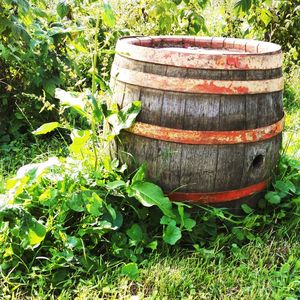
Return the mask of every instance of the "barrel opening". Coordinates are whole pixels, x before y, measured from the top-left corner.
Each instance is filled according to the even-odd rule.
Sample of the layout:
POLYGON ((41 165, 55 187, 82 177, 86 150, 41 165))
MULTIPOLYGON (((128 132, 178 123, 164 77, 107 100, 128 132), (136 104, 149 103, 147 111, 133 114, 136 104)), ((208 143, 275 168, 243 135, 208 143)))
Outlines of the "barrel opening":
POLYGON ((255 156, 252 162, 252 166, 255 170, 256 169, 260 168, 263 164, 264 160, 264 156, 261 154, 259 154, 255 156))

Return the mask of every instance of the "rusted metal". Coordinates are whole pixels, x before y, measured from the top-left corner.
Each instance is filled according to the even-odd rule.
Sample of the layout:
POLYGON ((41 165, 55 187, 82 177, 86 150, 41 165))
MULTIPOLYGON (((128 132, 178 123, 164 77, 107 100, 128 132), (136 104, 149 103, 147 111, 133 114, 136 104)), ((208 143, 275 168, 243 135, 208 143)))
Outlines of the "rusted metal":
POLYGON ((196 204, 196 203, 201 204, 210 204, 226 202, 240 199, 241 198, 249 196, 262 191, 267 188, 270 181, 269 179, 250 186, 235 190, 225 191, 221 192, 199 193, 191 193, 177 192, 171 193, 167 196, 173 201, 177 201, 190 202, 196 204))
MULTIPOLYGON (((111 73, 113 77, 116 77, 118 81, 138 86, 155 89, 168 91, 192 93, 203 94, 222 94, 226 95, 247 94, 258 94, 279 91, 283 89, 283 77, 279 78, 264 80, 242 81, 220 80, 207 80, 187 78, 170 77, 136 71, 114 66, 111 73)), ((228 64, 237 64, 233 57, 227 57, 228 64)))
POLYGON ((140 122, 136 122, 131 128, 127 129, 131 133, 153 139, 184 144, 212 145, 219 144, 223 144, 225 145, 232 144, 251 143, 272 138, 281 132, 284 127, 284 117, 276 123, 271 125, 254 129, 231 131, 200 131, 184 130, 164 127, 140 122))

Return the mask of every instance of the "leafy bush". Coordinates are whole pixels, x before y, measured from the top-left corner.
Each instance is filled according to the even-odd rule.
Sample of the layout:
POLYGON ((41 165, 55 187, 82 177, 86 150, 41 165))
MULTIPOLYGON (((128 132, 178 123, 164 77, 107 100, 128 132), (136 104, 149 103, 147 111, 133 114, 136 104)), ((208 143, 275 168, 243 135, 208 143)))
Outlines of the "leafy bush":
POLYGON ((208 33, 202 13, 209 1, 207 0, 182 0, 144 1, 135 0, 137 1, 132 1, 125 6, 122 2, 118 8, 120 16, 118 21, 121 27, 128 29, 132 35, 136 34, 149 35, 181 35, 179 34, 195 35, 203 33, 208 33))
POLYGON ((64 1, 59 2, 56 8, 53 2, 49 5, 41 1, 34 1, 23 0, 11 1, 7 0, 0 3, 0 61, 1 65, 0 76, 0 102, 1 106, 0 115, 1 119, 0 142, 9 141, 12 136, 17 137, 27 131, 28 127, 35 127, 47 120, 57 120, 57 112, 53 106, 58 103, 54 99, 54 91, 56 87, 71 87, 78 90, 90 85, 92 81, 92 72, 90 66, 94 56, 94 51, 98 52, 98 58, 95 69, 100 71, 96 76, 96 83, 103 89, 107 89, 108 71, 112 60, 113 46, 119 35, 118 31, 111 30, 115 24, 115 18, 111 7, 107 4, 87 1, 69 4, 64 1), (96 29, 97 48, 93 50, 95 31, 96 29), (42 115, 38 113, 44 111, 42 115))

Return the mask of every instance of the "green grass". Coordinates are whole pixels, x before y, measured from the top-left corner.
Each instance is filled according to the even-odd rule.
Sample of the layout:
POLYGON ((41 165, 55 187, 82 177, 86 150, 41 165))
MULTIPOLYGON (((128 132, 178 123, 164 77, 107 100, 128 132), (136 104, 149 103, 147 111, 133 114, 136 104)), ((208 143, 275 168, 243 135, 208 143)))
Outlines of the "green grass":
POLYGON ((12 287, 16 288, 13 279, 3 280, 0 285, 3 295, 3 299, 9 299, 9 295, 14 299, 101 299, 291 299, 299 299, 300 293, 300 250, 299 237, 295 235, 285 239, 279 238, 274 234, 269 234, 238 249, 228 255, 223 254, 222 249, 198 253, 186 251, 164 254, 153 254, 145 261, 139 277, 136 281, 132 281, 122 275, 115 266, 105 265, 101 276, 95 276, 91 274, 90 278, 82 278, 79 284, 70 289, 56 293, 43 289, 43 278, 36 277, 35 285, 30 287, 31 293, 27 297, 18 289, 12 291, 12 287))

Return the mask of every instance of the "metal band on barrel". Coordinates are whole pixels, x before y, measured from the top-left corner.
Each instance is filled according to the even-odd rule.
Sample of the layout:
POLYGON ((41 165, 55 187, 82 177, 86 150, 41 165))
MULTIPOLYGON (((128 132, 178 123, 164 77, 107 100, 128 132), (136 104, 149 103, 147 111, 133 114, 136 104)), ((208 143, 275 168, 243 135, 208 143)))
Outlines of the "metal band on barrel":
POLYGON ((131 70, 114 66, 112 70, 112 77, 115 77, 117 81, 119 81, 136 86, 160 90, 166 91, 190 93, 203 94, 214 94, 233 95, 256 94, 275 92, 283 90, 284 84, 283 77, 273 79, 241 81, 223 80, 208 80, 188 78, 171 77, 131 70))
POLYGON ((270 181, 269 179, 259 183, 246 187, 239 189, 220 192, 200 193, 193 193, 175 192, 168 195, 169 199, 173 201, 182 201, 194 203, 205 204, 210 204, 226 202, 240 199, 241 198, 249 196, 262 191, 267 188, 270 181))
POLYGON ((140 122, 135 123, 132 127, 126 130, 136 135, 142 136, 153 139, 184 144, 200 144, 204 145, 225 144, 231 144, 250 143, 269 139, 281 133, 284 127, 284 116, 281 120, 271 125, 254 129, 231 131, 197 131, 177 129, 158 126, 140 122))

